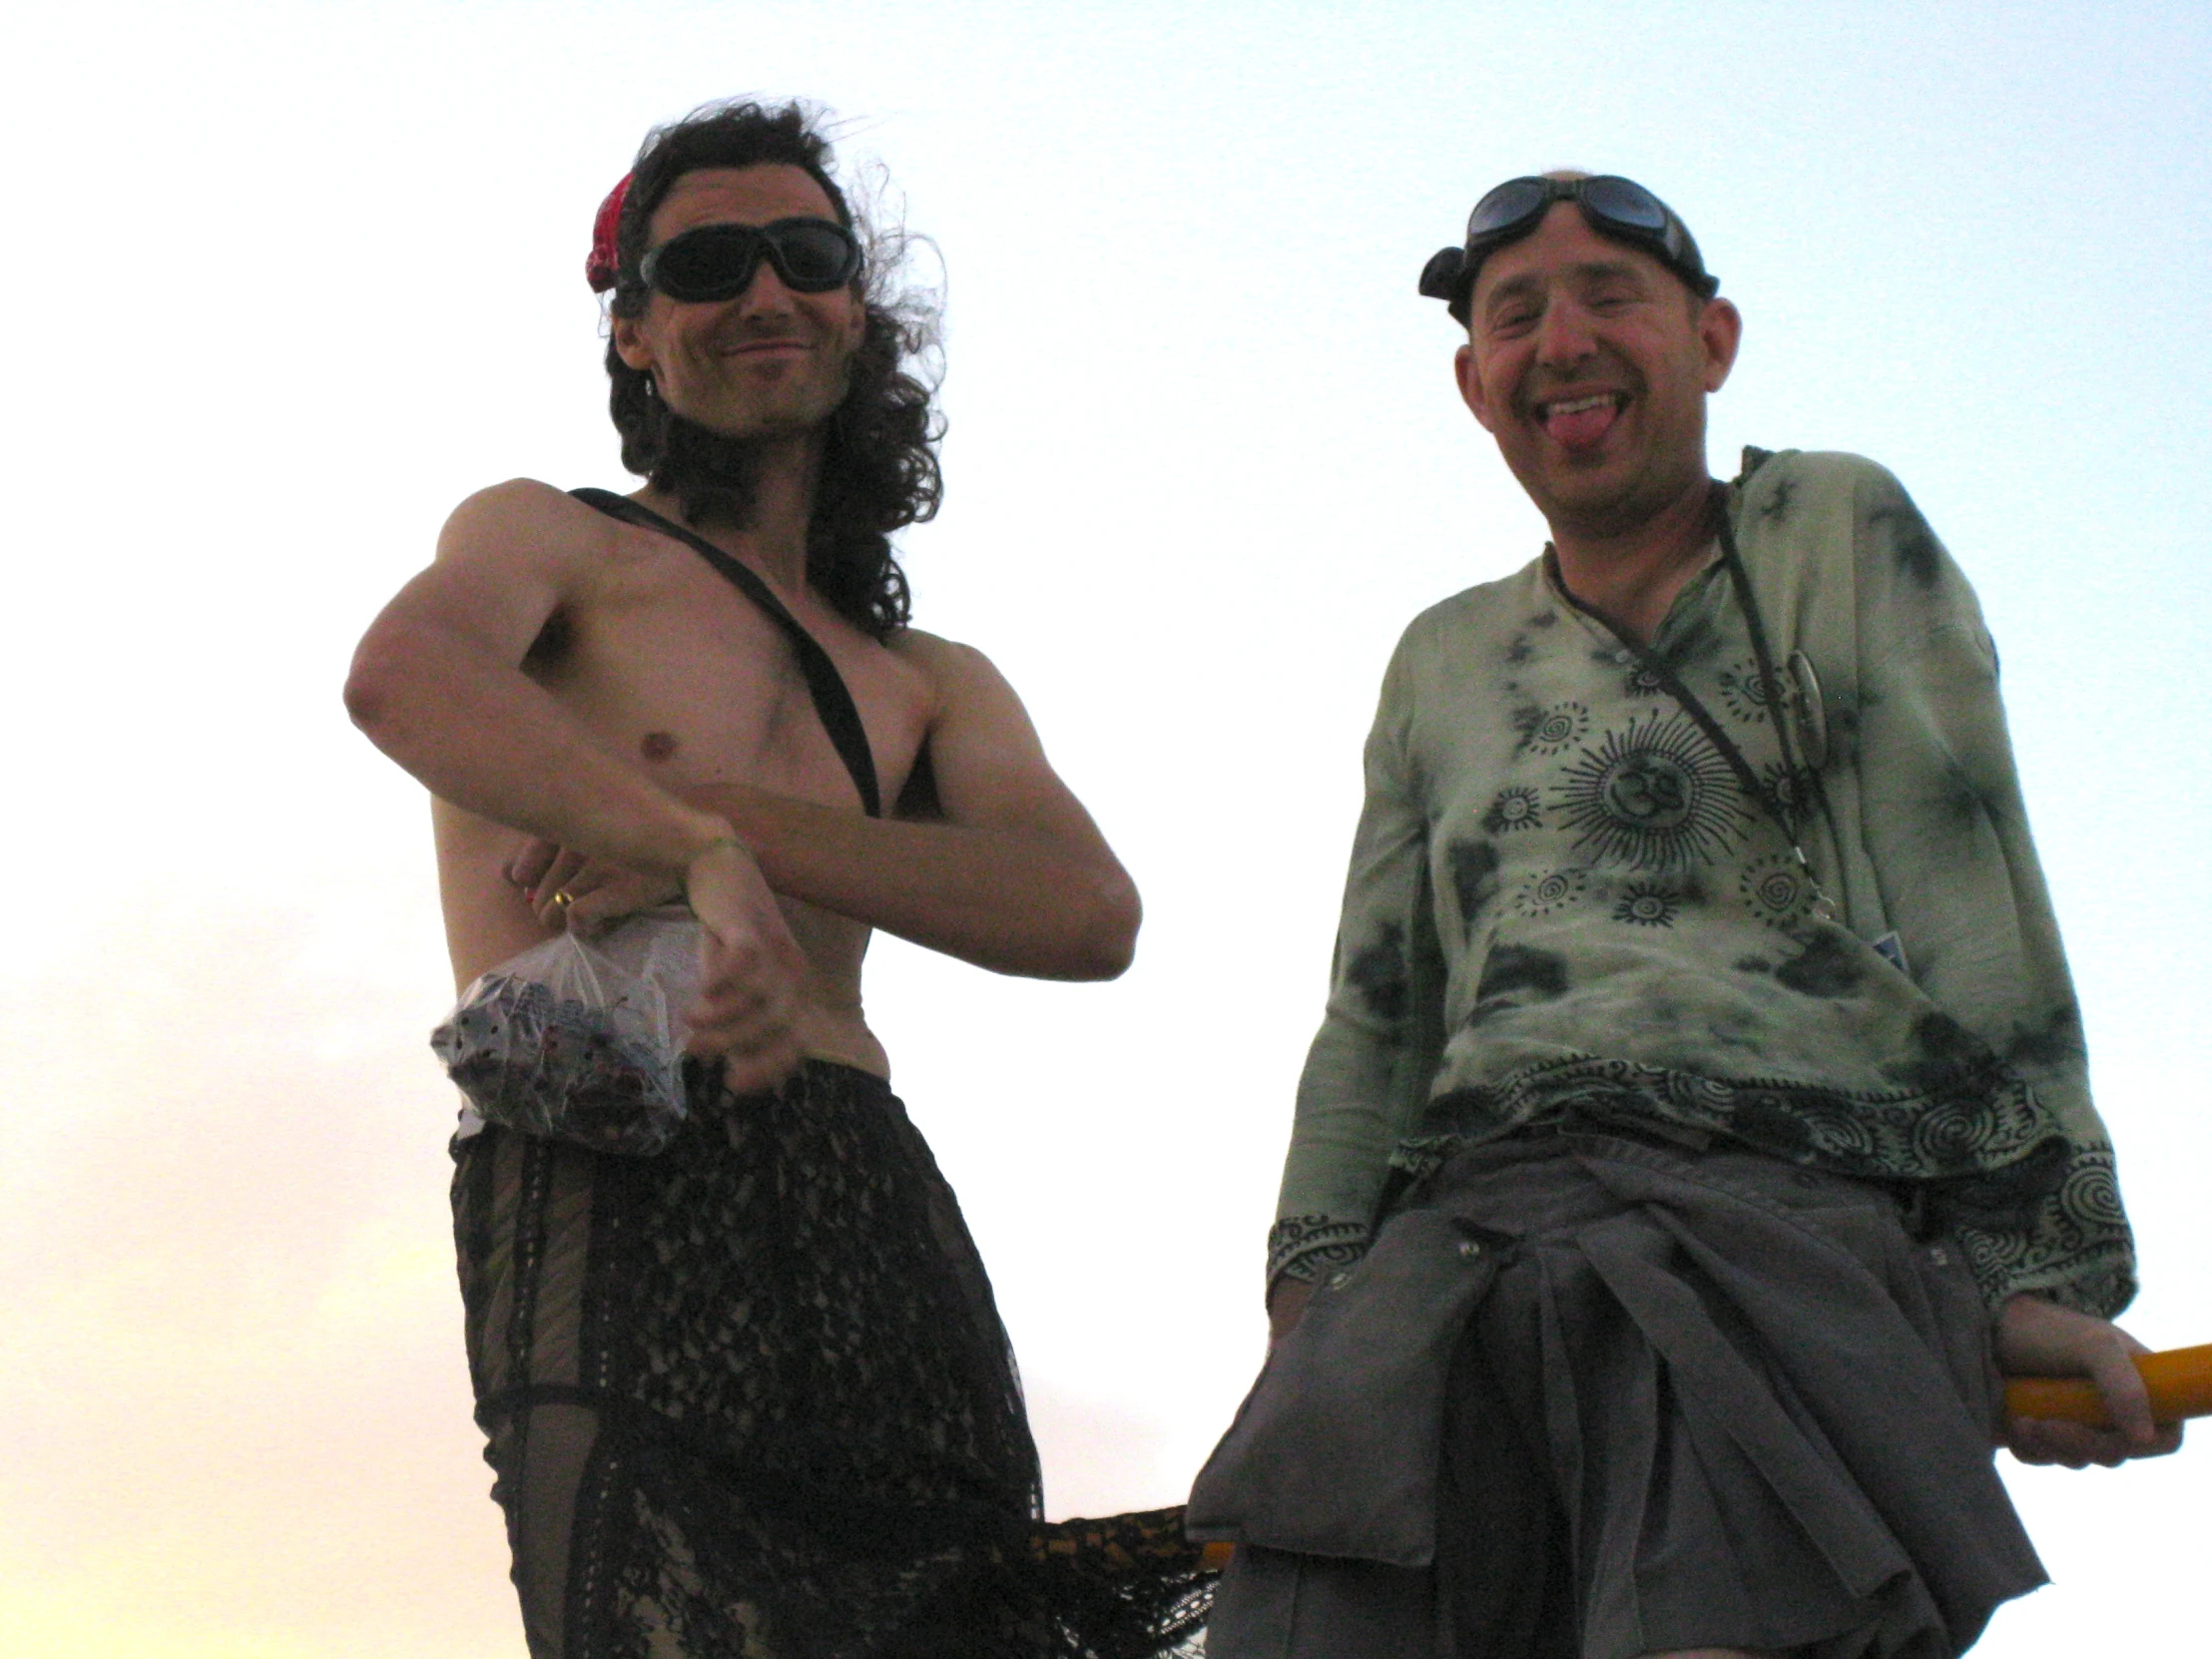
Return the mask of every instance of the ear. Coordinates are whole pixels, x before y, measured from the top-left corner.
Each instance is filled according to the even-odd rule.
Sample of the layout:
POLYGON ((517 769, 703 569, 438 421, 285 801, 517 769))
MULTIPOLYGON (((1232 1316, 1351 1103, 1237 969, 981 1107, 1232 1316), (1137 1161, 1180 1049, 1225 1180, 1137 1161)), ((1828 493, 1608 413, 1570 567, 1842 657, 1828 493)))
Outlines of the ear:
POLYGON ((1705 358, 1703 381, 1707 393, 1718 391, 1727 379, 1738 351, 1742 330, 1742 317, 1736 306, 1728 299, 1716 297, 1703 305, 1697 326, 1705 358))
POLYGON ((616 316, 612 324, 612 339, 618 354, 627 366, 637 371, 650 371, 654 365, 653 353, 643 340, 639 326, 640 318, 616 316))
POLYGON ((1473 346, 1469 343, 1460 345, 1454 356, 1454 373, 1461 397, 1478 422, 1487 430, 1495 432, 1490 415, 1488 394, 1482 384, 1473 346))

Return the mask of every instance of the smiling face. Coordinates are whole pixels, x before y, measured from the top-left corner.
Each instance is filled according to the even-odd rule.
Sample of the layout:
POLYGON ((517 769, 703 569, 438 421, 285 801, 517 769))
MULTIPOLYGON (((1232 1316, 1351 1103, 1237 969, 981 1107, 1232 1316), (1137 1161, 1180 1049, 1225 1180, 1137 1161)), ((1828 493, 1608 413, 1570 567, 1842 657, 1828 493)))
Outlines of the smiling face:
MULTIPOLYGON (((849 285, 819 294, 793 291, 763 257, 746 291, 732 299, 686 304, 654 291, 641 315, 614 319, 614 344, 625 364, 652 374, 656 392, 678 414, 727 437, 745 439, 809 432, 822 424, 846 394, 851 358, 865 327, 863 304, 849 285)), ((651 216, 647 247, 656 248, 685 232, 709 224, 760 226, 798 216, 837 221, 835 209, 818 182, 800 167, 772 164, 740 168, 695 170, 679 177, 651 216)))
POLYGON ((1740 317, 1732 303, 1718 298, 1698 304, 1680 280, 1649 255, 1596 235, 1573 204, 1559 203, 1532 234, 1487 256, 1473 291, 1468 343, 1456 355, 1461 394, 1557 535, 1608 538, 1631 532, 1705 482, 1705 398, 1725 381, 1740 335, 1740 317))

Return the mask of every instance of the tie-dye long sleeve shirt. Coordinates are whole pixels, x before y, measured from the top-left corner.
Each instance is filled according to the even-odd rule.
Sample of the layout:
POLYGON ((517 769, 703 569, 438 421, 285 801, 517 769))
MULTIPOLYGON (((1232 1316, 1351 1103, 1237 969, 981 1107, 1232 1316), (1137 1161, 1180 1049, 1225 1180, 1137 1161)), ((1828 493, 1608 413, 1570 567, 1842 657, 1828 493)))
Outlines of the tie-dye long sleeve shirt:
POLYGON ((1962 1245, 1990 1302, 2026 1289, 2108 1316, 2133 1294, 2133 1257, 2107 1137, 2089 1099, 2079 1016, 2018 787, 1998 693, 1996 658, 1968 584, 1892 475, 1852 455, 1750 452, 1727 508, 1770 643, 1776 685, 1761 673, 1742 605, 1718 561, 1691 578, 1650 644, 1775 796, 1791 798, 1810 878, 1778 814, 1748 795, 1737 768, 1633 650, 1563 595, 1548 558, 1430 608, 1408 628, 1388 668, 1365 757, 1367 800, 1353 850, 1327 1015, 1306 1064, 1270 1255, 1270 1277, 1316 1278, 1360 1256, 1390 1197, 1461 1145, 1551 1117, 1635 1124, 1675 1137, 1743 1143, 1804 1165, 1895 1184, 1962 1245), (1779 721, 1796 733, 1797 776, 1786 763, 1779 721))

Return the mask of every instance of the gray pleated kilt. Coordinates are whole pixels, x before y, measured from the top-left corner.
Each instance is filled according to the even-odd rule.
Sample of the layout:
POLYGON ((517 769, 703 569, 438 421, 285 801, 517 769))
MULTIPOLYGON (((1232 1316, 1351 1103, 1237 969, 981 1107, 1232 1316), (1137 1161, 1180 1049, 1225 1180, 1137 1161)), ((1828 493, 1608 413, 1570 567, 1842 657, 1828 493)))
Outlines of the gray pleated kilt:
POLYGON ((1912 1239, 1890 1191, 1742 1152, 1692 1152, 1602 1133, 1556 1132, 1519 1137, 1462 1153, 1381 1228, 1370 1255, 1317 1289, 1300 1325, 1278 1348, 1191 1494, 1190 1534, 1240 1544, 1209 1625, 1208 1659, 1616 1659, 1708 1645, 1844 1659, 1940 1659, 1970 1646, 1997 1605, 2045 1578, 1992 1465, 1998 1398, 1987 1314, 1955 1249, 1912 1239))

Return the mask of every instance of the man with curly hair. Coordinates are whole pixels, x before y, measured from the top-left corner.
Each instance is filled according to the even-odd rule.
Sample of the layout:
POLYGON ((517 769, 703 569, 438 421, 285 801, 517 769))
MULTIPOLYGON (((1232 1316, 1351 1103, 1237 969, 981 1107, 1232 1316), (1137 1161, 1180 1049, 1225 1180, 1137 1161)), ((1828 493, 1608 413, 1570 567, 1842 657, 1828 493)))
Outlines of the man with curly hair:
POLYGON ((1939 1659, 1972 1643, 1995 1606, 2043 1578, 1991 1463, 2000 1436, 2025 1460, 2104 1463, 2173 1449, 2180 1431, 2154 1425, 2129 1337, 2108 1322, 2133 1292, 2133 1256, 2104 1131, 2089 1101, 2079 1019, 2006 739, 1992 651, 1970 588, 1894 478, 1858 456, 1749 451, 1732 486, 1708 476, 1705 408, 1735 359, 1742 324, 1677 216, 1631 180, 1563 173, 1501 184, 1421 277, 1459 325, 1457 390, 1551 527, 1551 544, 1522 572, 1438 603, 1406 630, 1382 688, 1327 1013, 1304 1074, 1270 1259, 1271 1360, 1191 1498, 1193 1532, 1239 1542, 1208 1636, 1211 1659, 1619 1659, 1688 1654, 1939 1659), (2093 1378, 2115 1426, 2003 1420, 1997 1371, 2093 1378))
POLYGON ((703 926, 685 1119, 664 1151, 632 1157, 464 1118, 453 1188, 471 1366, 533 1656, 1150 1653, 1171 1651, 1201 1616, 1205 1581, 1169 1514, 1044 1526, 1036 1455, 992 1294, 951 1193, 887 1084, 888 1062, 860 1007, 861 956, 875 926, 1003 973, 1105 979, 1127 967, 1139 922, 1138 894, 1086 812, 1052 771, 1016 695, 982 654, 908 626, 907 590, 887 537, 935 510, 939 485, 929 388, 912 370, 930 318, 901 298, 832 175, 830 148, 806 108, 736 103, 656 131, 600 215, 588 276, 612 300, 607 363, 624 464, 648 482, 628 497, 516 480, 473 495, 448 520, 435 557, 368 629, 346 690, 356 723, 432 792, 443 906, 459 983, 555 935, 682 899, 703 926))

